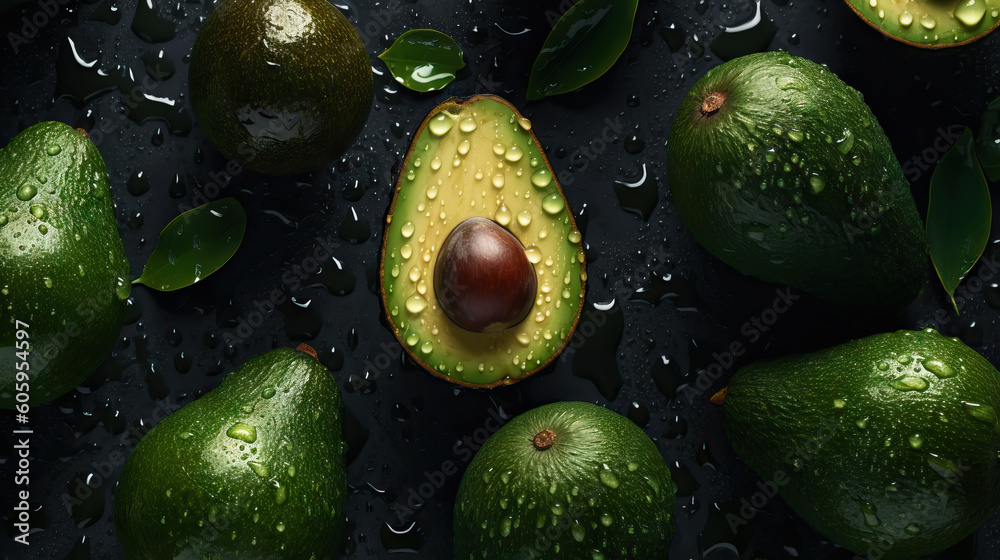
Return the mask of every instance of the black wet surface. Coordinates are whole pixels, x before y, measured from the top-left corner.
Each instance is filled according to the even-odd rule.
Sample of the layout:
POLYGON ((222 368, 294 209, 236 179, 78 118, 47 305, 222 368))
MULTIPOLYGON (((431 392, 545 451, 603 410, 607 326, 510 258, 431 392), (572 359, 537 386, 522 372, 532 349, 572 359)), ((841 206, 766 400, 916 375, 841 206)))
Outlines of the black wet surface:
MULTIPOLYGON (((348 408, 349 496, 345 557, 450 558, 451 509, 463 466, 496 421, 548 402, 573 399, 597 402, 632 418, 658 443, 678 484, 677 531, 671 558, 852 559, 802 522, 780 499, 773 499, 734 533, 727 521, 757 490, 758 478, 734 456, 708 398, 740 366, 758 359, 820 348, 889 329, 936 326, 1000 364, 1000 288, 985 265, 972 269, 961 316, 955 317, 928 264, 927 289, 903 314, 891 320, 844 314, 806 295, 778 314, 776 286, 743 276, 708 255, 682 226, 670 202, 663 148, 674 110, 693 83, 733 47, 711 41, 755 14, 752 0, 677 2, 641 0, 630 45, 612 71, 578 92, 525 104, 528 70, 565 0, 337 2, 362 34, 377 72, 372 115, 354 147, 326 169, 288 179, 235 170, 207 143, 186 102, 187 55, 211 3, 132 0, 67 1, 52 18, 36 3, 23 4, 1 18, 0 144, 40 120, 59 120, 89 130, 108 164, 121 232, 135 279, 166 223, 185 209, 224 195, 237 197, 250 219, 244 245, 224 268, 191 288, 163 294, 136 285, 116 350, 84 385, 52 403, 32 409, 31 518, 31 546, 0 544, 5 558, 121 558, 113 529, 113 488, 123 461, 143 433, 166 413, 206 392, 249 357, 278 346, 313 345, 339 382, 348 408), (458 388, 407 364, 381 316, 376 283, 381 229, 398 169, 416 127, 430 109, 448 97, 492 92, 509 99, 531 120, 583 230, 589 261, 589 294, 577 337, 553 368, 512 386, 489 391, 458 388), (463 45, 467 66, 444 92, 420 95, 399 87, 375 57, 405 30, 424 27, 445 31, 463 45), (426 501, 413 494, 448 460, 461 465, 426 501), (747 350, 731 363, 724 351, 737 341, 747 350), (687 396, 699 380, 712 384, 690 401, 687 396), (275 293, 289 300, 273 306, 275 293)), ((859 20, 840 0, 762 0, 773 29, 736 43, 791 52, 824 63, 863 93, 893 144, 923 214, 933 162, 962 126, 975 126, 985 105, 1000 94, 999 34, 965 48, 932 53, 888 41, 859 20)), ((1000 559, 1000 519, 938 558, 1000 559)), ((0 417, 0 471, 11 474, 12 414, 0 417)), ((6 482, 0 512, 9 537, 14 495, 6 482)), ((985 256, 1000 257, 992 243, 985 256)))

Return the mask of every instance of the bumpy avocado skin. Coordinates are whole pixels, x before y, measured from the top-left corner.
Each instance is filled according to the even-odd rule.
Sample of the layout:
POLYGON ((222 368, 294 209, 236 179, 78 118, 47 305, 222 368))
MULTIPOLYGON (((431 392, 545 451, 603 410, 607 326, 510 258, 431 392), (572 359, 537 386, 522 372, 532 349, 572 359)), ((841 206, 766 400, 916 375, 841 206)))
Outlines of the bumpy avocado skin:
POLYGON ((954 0, 938 2, 921 0, 881 0, 874 3, 870 0, 845 0, 848 6, 868 24, 891 38, 913 46, 928 48, 939 48, 963 45, 974 41, 993 31, 1000 23, 1000 0, 954 0))
POLYGON ((704 247, 721 260, 747 274, 799 288, 844 307, 875 312, 897 312, 916 296, 925 282, 927 257, 923 227, 907 182, 885 134, 858 91, 854 90, 823 66, 782 52, 766 52, 738 58, 710 70, 692 89, 679 107, 667 144, 668 181, 680 217, 704 247), (705 100, 716 91, 727 96, 720 109, 706 116, 702 113, 705 100))
POLYGON ((1 408, 14 408, 19 394, 27 394, 31 405, 42 404, 60 396, 87 378, 110 353, 121 327, 130 286, 127 280, 129 268, 117 227, 106 167, 99 151, 84 133, 59 122, 39 123, 19 133, 0 153, 0 195, 3 199, 0 219, 0 325, 0 397, 1 408))
POLYGON ((517 416, 492 435, 474 457, 462 478, 456 500, 454 523, 456 560, 547 558, 580 559, 667 558, 674 532, 673 514, 676 488, 658 448, 641 429, 625 417, 599 406, 583 402, 560 402, 536 408, 517 416), (556 434, 553 446, 541 452, 533 445, 533 436, 546 429, 556 434))
POLYGON ((189 82, 192 106, 207 137, 227 157, 247 168, 274 175, 289 175, 316 169, 342 154, 352 144, 367 120, 373 97, 373 79, 370 60, 361 37, 339 10, 324 0, 225 0, 207 19, 192 49, 189 82))
POLYGON ((489 387, 513 383, 527 377, 551 363, 568 343, 579 317, 584 299, 586 272, 581 233, 545 155, 531 130, 531 123, 500 97, 484 95, 465 99, 449 99, 431 111, 415 135, 402 170, 388 214, 382 248, 381 285, 384 308, 395 336, 412 358, 430 372, 452 382, 468 386, 489 387), (537 295, 525 320, 498 333, 477 333, 460 328, 442 311, 438 300, 455 294, 435 294, 433 279, 439 250, 452 229, 470 217, 486 217, 508 230, 521 242, 537 276, 537 295))
POLYGON ((328 370, 309 354, 282 347, 247 361, 240 369, 228 375, 218 387, 165 418, 142 439, 125 464, 115 494, 115 528, 126 560, 171 560, 176 558, 223 559, 327 559, 340 541, 345 515, 347 486, 341 425, 343 403, 337 384, 328 370))
POLYGON ((1000 503, 1000 467, 996 458, 1000 447, 1000 373, 986 360, 956 338, 947 338, 930 329, 875 335, 815 353, 753 364, 738 371, 727 389, 724 406, 726 432, 737 454, 767 482, 779 481, 778 492, 808 523, 838 544, 859 554, 889 560, 912 560, 947 548, 983 525, 1000 503))

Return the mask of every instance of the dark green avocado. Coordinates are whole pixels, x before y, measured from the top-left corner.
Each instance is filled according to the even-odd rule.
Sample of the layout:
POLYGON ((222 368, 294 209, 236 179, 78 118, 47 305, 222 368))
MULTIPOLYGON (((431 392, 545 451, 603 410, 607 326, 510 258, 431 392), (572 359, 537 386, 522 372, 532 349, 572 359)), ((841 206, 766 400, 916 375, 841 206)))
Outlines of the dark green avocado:
POLYGON ((674 532, 673 514, 676 489, 666 464, 654 442, 630 420, 600 406, 583 402, 560 402, 536 408, 515 417, 489 438, 473 459, 460 482, 454 514, 455 560, 510 560, 532 558, 579 560, 666 559, 674 532))
POLYGON ((814 353, 754 364, 737 371, 728 388, 712 400, 724 401, 725 429, 736 453, 766 481, 773 484, 786 502, 820 533, 858 554, 885 560, 914 560, 947 548, 981 527, 1000 505, 1000 374, 989 362, 956 338, 947 338, 929 329, 878 334, 814 353))
POLYGON ((288 175, 316 169, 339 156, 352 144, 366 122, 373 97, 373 76, 367 51, 358 33, 344 16, 326 0, 224 0, 207 19, 196 40, 191 54, 189 84, 192 106, 207 137, 227 157, 248 168, 269 174, 288 175))
POLYGON ((229 374, 217 388, 181 408, 156 425, 141 441, 125 463, 115 494, 115 526, 124 556, 127 560, 232 559, 302 560, 328 558, 339 543, 344 524, 347 488, 341 422, 343 403, 335 380, 307 345, 296 350, 280 348, 249 360, 238 370, 229 374))
POLYGON ((127 280, 129 268, 117 227, 107 170, 100 153, 85 133, 58 122, 42 122, 19 133, 0 153, 0 333, 0 408, 13 408, 16 403, 42 404, 60 396, 86 379, 111 352, 122 323, 130 286, 127 280))
POLYGON ((932 48, 950 47, 970 43, 993 31, 1000 23, 1000 0, 845 0, 848 6, 852 9, 867 23, 891 38, 913 46, 932 48))
POLYGON ((916 296, 926 280, 927 251, 922 224, 907 181, 885 134, 859 92, 844 83, 824 66, 783 52, 766 52, 738 58, 707 71, 683 100, 673 124, 666 149, 669 188, 680 217, 708 251, 737 270, 768 281, 788 284, 846 308, 878 312, 897 312, 916 296))

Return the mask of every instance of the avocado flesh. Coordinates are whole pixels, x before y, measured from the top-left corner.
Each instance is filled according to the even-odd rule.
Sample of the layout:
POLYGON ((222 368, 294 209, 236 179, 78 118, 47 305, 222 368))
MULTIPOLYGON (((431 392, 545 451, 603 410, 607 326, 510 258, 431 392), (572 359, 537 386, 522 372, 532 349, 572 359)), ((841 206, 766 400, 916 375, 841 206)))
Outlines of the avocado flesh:
POLYGON ((571 336, 583 303, 586 274, 580 232, 527 119, 501 98, 479 95, 467 100, 451 99, 431 111, 416 134, 403 167, 385 229, 381 275, 383 303, 395 335, 411 356, 427 370, 455 383, 488 387, 515 382, 545 366, 560 352, 571 336), (507 229, 521 242, 537 276, 537 296, 525 320, 497 333, 477 333, 460 328, 442 311, 433 288, 438 249, 456 225, 471 217, 487 217, 507 229))
POLYGON ((915 297, 925 282, 927 254, 922 224, 902 170, 885 135, 860 94, 821 65, 781 52, 766 52, 738 58, 710 70, 684 98, 669 135, 667 154, 669 187, 680 216, 704 247, 717 257, 742 272, 768 281, 788 284, 847 308, 881 312, 898 311, 915 297), (717 105, 718 109, 706 115, 703 111, 717 105))
POLYGON ((125 558, 130 560, 187 558, 296 559, 325 558, 340 541, 345 515, 347 485, 341 432, 342 402, 340 392, 330 372, 309 354, 281 347, 247 361, 240 369, 228 375, 218 387, 165 418, 142 439, 125 464, 115 494, 115 525, 125 558))
POLYGON ((788 482, 777 487, 780 494, 808 523, 838 544, 862 555, 889 560, 916 559, 948 547, 982 526, 1000 503, 1000 426, 996 411, 1000 409, 1000 374, 989 362, 958 340, 929 329, 875 335, 815 353, 750 365, 736 372, 727 390, 724 403, 726 432, 737 454, 766 481, 778 480, 777 471, 787 473, 788 482))
POLYGON ((995 29, 1000 22, 1000 0, 876 0, 874 7, 871 0, 845 0, 850 7, 870 25, 892 38, 914 46, 930 48, 938 48, 961 45, 974 41, 995 29))
POLYGON ((339 10, 324 0, 224 0, 207 19, 192 49, 189 85, 192 107, 207 137, 227 157, 248 168, 275 175, 290 175, 318 168, 347 151, 366 123, 373 97, 373 78, 369 57, 359 34, 339 10))
POLYGON ((122 324, 130 286, 127 280, 129 268, 117 227, 106 167, 99 151, 85 134, 59 122, 42 122, 23 131, 0 151, 0 261, 0 304, 4 317, 0 324, 0 392, 0 408, 14 408, 18 372, 29 374, 29 404, 36 405, 51 401, 85 380, 111 352, 122 324), (30 344, 27 350, 16 346, 25 340, 30 344), (26 339, 17 337, 19 329, 28 335, 26 339))
POLYGON ((454 523, 456 560, 510 560, 528 558, 602 559, 629 558, 666 558, 673 538, 675 489, 665 462, 655 444, 632 421, 603 407, 583 402, 560 402, 533 409, 517 416, 499 430, 480 448, 463 476, 456 500, 454 523), (533 442, 535 436, 546 429, 554 435, 551 447, 539 451, 533 442))

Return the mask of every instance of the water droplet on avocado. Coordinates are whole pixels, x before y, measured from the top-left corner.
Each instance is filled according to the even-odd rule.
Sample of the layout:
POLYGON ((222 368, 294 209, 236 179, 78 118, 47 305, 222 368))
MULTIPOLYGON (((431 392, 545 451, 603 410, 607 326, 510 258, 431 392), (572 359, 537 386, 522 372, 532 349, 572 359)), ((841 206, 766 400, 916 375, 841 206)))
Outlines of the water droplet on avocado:
POLYGON ((57 145, 52 145, 48 147, 46 151, 49 156, 54 156, 58 155, 61 151, 61 147, 57 145))
POLYGON ((904 11, 899 14, 898 20, 901 26, 908 27, 912 24, 914 19, 912 14, 908 11, 904 11))
POLYGON ((43 279, 43 283, 46 288, 51 288, 53 287, 53 283, 52 279, 48 277, 44 277, 43 279))
POLYGON ((511 213, 505 204, 501 204, 497 209, 494 215, 494 220, 499 224, 503 226, 509 225, 513 217, 511 213))
POLYGON ((935 28, 937 23, 936 19, 930 13, 925 13, 920 19, 920 24, 926 29, 931 30, 935 28))
POLYGON ((421 344, 420 351, 424 354, 430 354, 433 350, 433 345, 430 341, 426 341, 421 344))
POLYGON ((269 469, 266 465, 256 461, 250 461, 246 464, 259 476, 265 478, 269 476, 269 469))
POLYGON ((837 398, 833 400, 833 404, 834 408, 841 409, 845 407, 846 403, 845 399, 837 398))
POLYGON ((262 397, 265 399, 269 399, 273 397, 276 393, 276 390, 273 388, 266 388, 262 393, 262 397))
POLYGON ((904 365, 908 365, 912 360, 912 358, 908 355, 903 355, 897 356, 897 362, 900 364, 904 365))
POLYGON ((30 209, 30 213, 36 218, 40 220, 46 219, 48 215, 45 207, 41 205, 33 205, 30 209))
POLYGON ((995 409, 989 405, 985 405, 969 402, 963 402, 966 408, 966 412, 975 419, 992 425, 995 431, 1000 432, 1000 420, 995 409))
POLYGON ((43 235, 47 234, 48 232, 48 227, 44 224, 40 224, 38 227, 38 231, 43 235))
POLYGON ((804 134, 800 131, 796 130, 792 130, 788 132, 788 138, 795 142, 802 142, 804 139, 804 134))
POLYGON ((459 123, 459 127, 461 131, 467 133, 476 130, 478 126, 476 121, 473 117, 469 117, 464 119, 459 123))
POLYGON ((276 529, 278 532, 282 532, 285 530, 286 526, 284 523, 280 522, 276 524, 276 529))
POLYGON ((37 188, 32 184, 26 182, 19 188, 16 194, 17 198, 22 201, 30 201, 37 193, 37 188))
POLYGON ((838 151, 846 156, 850 152, 854 145, 855 137, 853 133, 849 129, 844 129, 841 138, 837 140, 836 146, 838 151))
POLYGON ((428 128, 434 136, 441 137, 448 133, 452 128, 454 124, 453 119, 443 112, 432 118, 428 124, 428 128))
POLYGON ((809 179, 810 187, 813 193, 818 194, 825 188, 826 184, 825 180, 821 177, 817 175, 812 175, 809 179))
POLYGON ((939 360, 933 359, 929 359, 924 362, 924 367, 929 371, 933 373, 940 378, 949 378, 955 376, 955 371, 949 366, 939 360))
POLYGON ((526 227, 531 223, 532 218, 531 214, 528 210, 524 210, 517 215, 517 221, 521 226, 526 227))
POLYGON ((878 517, 874 506, 868 502, 860 503, 861 511, 864 517, 864 521, 867 526, 873 528, 881 525, 881 521, 878 517))
POLYGON ((523 156, 523 152, 518 146, 514 145, 508 149, 504 155, 505 159, 510 162, 516 162, 520 160, 523 156))
POLYGON ((963 24, 970 27, 975 27, 981 22, 986 12, 986 3, 982 0, 962 0, 955 9, 954 14, 956 18, 963 24))
POLYGON ((497 173, 492 177, 491 181, 494 187, 498 188, 498 189, 503 187, 505 183, 505 176, 501 173, 497 173))
POLYGON ((510 535, 511 529, 512 521, 510 517, 505 517, 501 522, 501 535, 505 537, 510 535))
POLYGON ((232 425, 226 432, 229 437, 248 443, 254 443, 257 437, 256 428, 243 422, 239 422, 232 425))
POLYGON ((600 481, 606 486, 610 488, 615 489, 619 487, 620 483, 618 479, 608 466, 607 464, 604 464, 598 473, 600 481))
POLYGON ((782 90, 789 90, 806 91, 806 87, 804 83, 797 78, 790 76, 782 76, 775 80, 776 85, 782 90))
POLYGON ((916 535, 922 532, 922 527, 916 523, 912 523, 908 525, 904 529, 906 533, 912 535, 916 535))
POLYGON ((121 300, 127 300, 131 293, 131 284, 123 278, 119 277, 116 280, 116 293, 117 297, 121 300))
POLYGON ((910 445, 914 449, 921 449, 923 442, 923 438, 918 434, 913 434, 915 435, 909 436, 908 440, 910 445))
POLYGON ((419 295, 414 295, 406 300, 405 307, 410 313, 419 314, 427 308, 428 304, 427 300, 419 295))
POLYGON ((555 215, 564 210, 565 206, 565 202, 562 197, 557 193, 552 193, 544 198, 541 203, 543 210, 550 214, 555 215))
POLYGON ((892 388, 902 391, 923 391, 927 389, 929 385, 927 381, 920 377, 906 375, 893 380, 890 384, 892 388))
POLYGON ((601 514, 600 519, 601 524, 606 527, 610 527, 613 522, 613 518, 608 514, 601 514))
POLYGON ((546 188, 552 181, 552 175, 547 168, 543 169, 539 169, 532 174, 530 180, 533 185, 538 188, 546 188))
POLYGON ((415 231, 415 225, 411 221, 407 221, 401 228, 401 233, 404 238, 410 238, 415 231))

